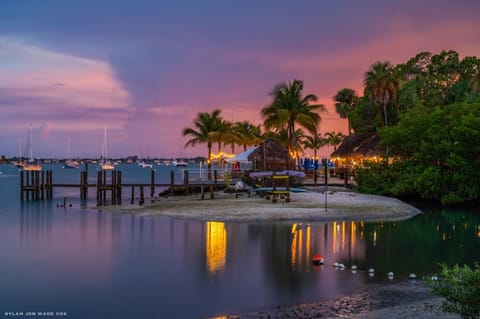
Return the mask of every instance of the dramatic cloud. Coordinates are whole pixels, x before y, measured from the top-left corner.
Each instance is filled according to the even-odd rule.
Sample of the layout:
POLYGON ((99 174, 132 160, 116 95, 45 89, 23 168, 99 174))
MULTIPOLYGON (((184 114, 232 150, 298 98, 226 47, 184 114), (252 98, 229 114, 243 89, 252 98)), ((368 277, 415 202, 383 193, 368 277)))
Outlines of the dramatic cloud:
POLYGON ((116 76, 111 66, 105 62, 82 58, 49 50, 15 39, 0 37, 0 106, 4 115, 0 120, 3 129, 24 129, 30 125, 37 127, 42 127, 48 131, 55 130, 75 130, 80 131, 107 126, 120 128, 124 126, 132 110, 130 106, 130 96, 116 76))

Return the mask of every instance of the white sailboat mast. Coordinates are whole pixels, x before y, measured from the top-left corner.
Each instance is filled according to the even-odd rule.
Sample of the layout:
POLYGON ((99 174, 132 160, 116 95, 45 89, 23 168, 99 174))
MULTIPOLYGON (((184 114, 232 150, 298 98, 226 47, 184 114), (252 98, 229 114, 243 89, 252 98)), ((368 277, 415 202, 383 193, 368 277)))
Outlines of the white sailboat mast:
POLYGON ((29 137, 29 150, 30 162, 33 162, 33 153, 32 136, 32 129, 30 126, 29 137))
POLYGON ((105 159, 103 159, 106 164, 107 161, 107 144, 108 146, 107 141, 107 129, 105 125, 104 127, 104 156, 103 154, 104 158, 105 159))
POLYGON ((18 158, 18 162, 19 164, 22 160, 22 138, 19 138, 19 149, 18 158))

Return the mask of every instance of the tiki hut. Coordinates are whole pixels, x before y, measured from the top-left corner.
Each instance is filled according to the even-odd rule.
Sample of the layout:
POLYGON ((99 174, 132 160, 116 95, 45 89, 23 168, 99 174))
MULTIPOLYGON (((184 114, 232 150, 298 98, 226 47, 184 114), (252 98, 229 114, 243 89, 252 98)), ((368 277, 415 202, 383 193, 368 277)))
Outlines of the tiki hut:
POLYGON ((291 168, 293 161, 289 154, 288 149, 284 145, 272 138, 269 138, 261 144, 248 156, 248 160, 252 163, 252 169, 255 171, 276 171, 287 170, 291 168))
POLYGON ((336 161, 337 165, 352 165, 354 166, 361 165, 365 160, 376 161, 383 157, 386 149, 380 145, 381 139, 377 134, 367 134, 363 133, 345 137, 338 149, 331 154, 331 157, 336 161))

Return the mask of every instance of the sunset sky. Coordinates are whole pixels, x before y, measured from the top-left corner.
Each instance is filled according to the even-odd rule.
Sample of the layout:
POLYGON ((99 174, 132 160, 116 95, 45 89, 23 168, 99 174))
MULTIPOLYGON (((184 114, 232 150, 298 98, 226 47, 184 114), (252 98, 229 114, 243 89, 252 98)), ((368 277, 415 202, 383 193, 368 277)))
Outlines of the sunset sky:
POLYGON ((270 101, 269 93, 276 83, 299 79, 305 82, 305 93, 314 93, 330 110, 322 116, 320 132, 335 131, 346 132, 346 121, 337 117, 331 97, 344 87, 350 87, 362 94, 362 76, 373 62, 388 60, 396 65, 423 51, 438 53, 443 50, 455 49, 462 57, 470 55, 480 56, 480 0, 409 0, 397 1, 321 0, 203 1, 91 0, 73 1, 55 0, 31 1, 1 0, 0 7, 0 155, 17 156, 20 138, 25 145, 29 126, 33 128, 33 147, 35 157, 66 157, 67 139, 71 139, 71 157, 98 157, 101 151, 104 125, 108 128, 109 154, 115 157, 134 155, 149 157, 189 157, 206 154, 206 147, 184 148, 186 140, 181 134, 182 128, 191 127, 197 113, 220 108, 224 118, 231 121, 249 120, 259 125, 262 121, 258 111, 270 101))

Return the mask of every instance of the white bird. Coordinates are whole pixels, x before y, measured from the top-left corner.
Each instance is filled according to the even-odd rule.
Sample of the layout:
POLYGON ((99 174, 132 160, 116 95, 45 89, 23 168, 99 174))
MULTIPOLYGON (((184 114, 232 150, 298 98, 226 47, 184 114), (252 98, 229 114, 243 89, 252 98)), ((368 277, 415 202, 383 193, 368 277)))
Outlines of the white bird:
POLYGON ((368 271, 369 274, 373 274, 375 271, 373 268, 369 268, 368 271))
POLYGON ((393 279, 394 275, 394 273, 393 272, 389 272, 387 275, 389 279, 393 279))
POLYGON ((414 273, 410 273, 412 274, 409 274, 409 279, 413 279, 411 280, 416 279, 416 275, 414 273))
POLYGON ((335 262, 333 265, 333 267, 338 268, 339 266, 338 262, 335 262))

